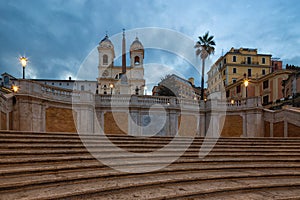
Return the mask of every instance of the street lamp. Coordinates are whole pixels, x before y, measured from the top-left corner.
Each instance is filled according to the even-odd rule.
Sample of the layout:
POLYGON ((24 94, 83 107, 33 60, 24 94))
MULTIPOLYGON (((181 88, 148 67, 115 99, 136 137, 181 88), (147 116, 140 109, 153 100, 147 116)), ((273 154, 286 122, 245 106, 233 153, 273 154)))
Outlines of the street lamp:
POLYGON ((248 94, 247 90, 247 87, 249 83, 249 82, 246 78, 244 81, 244 85, 246 89, 246 99, 248 95, 247 92, 248 94))
POLYGON ((12 85, 12 91, 15 93, 17 93, 19 89, 20 88, 16 85, 12 85))
POLYGON ((109 86, 111 90, 111 95, 112 93, 112 91, 114 87, 115 86, 111 83, 110 85, 109 83, 109 86))
POLYGON ((27 58, 23 56, 19 58, 19 60, 23 68, 23 79, 25 79, 25 68, 27 64, 28 60, 28 58, 27 58))

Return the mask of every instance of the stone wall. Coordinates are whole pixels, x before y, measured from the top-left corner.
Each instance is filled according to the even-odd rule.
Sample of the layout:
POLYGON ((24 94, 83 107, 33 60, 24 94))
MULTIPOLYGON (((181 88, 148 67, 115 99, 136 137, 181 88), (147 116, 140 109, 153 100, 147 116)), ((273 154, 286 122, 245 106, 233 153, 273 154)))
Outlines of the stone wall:
POLYGON ((0 130, 7 130, 8 126, 7 128, 7 120, 6 113, 5 113, 1 111, 0 120, 1 118, 0 130))
POLYGON ((192 115, 184 114, 178 116, 178 134, 182 136, 194 136, 198 135, 198 128, 197 124, 199 123, 196 116, 192 115))
POLYGON ((295 125, 291 123, 288 123, 288 137, 300 137, 300 127, 295 125))
POLYGON ((45 130, 45 125, 44 127, 45 121, 45 112, 44 108, 47 106, 48 102, 44 101, 41 98, 33 96, 25 95, 16 95, 14 100, 12 104, 12 109, 9 116, 10 116, 10 127, 12 130, 33 131, 40 132, 44 132, 45 130))
POLYGON ((270 137, 271 136, 270 133, 270 122, 266 121, 264 121, 264 137, 270 137))
POLYGON ((72 110, 73 109, 61 108, 50 107, 46 109, 46 132, 76 132, 76 128, 72 110))
POLYGON ((284 122, 276 122, 278 123, 274 123, 273 128, 273 137, 284 137, 284 122))
POLYGON ((107 134, 128 134, 128 113, 124 112, 106 112, 104 115, 104 133, 107 134))
POLYGON ((264 114, 263 118, 264 122, 264 136, 267 137, 300 137, 300 110, 296 108, 290 107, 286 107, 281 110, 274 111, 265 109, 263 113, 264 114))
POLYGON ((10 127, 6 127, 8 126, 8 123, 7 123, 9 119, 7 118, 8 108, 9 101, 8 100, 4 95, 0 93, 0 130, 6 130, 10 127))
POLYGON ((228 115, 226 116, 222 116, 221 120, 224 120, 224 125, 221 133, 221 137, 241 137, 241 136, 243 133, 243 120, 242 116, 238 115, 228 115))

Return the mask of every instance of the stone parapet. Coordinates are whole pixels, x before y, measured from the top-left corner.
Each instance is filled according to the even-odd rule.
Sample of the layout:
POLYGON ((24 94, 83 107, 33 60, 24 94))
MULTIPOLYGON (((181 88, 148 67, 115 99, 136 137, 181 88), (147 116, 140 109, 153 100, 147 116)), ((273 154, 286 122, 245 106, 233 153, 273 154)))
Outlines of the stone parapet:
MULTIPOLYGON (((94 94, 90 92, 65 89, 39 83, 29 80, 19 80, 19 92, 5 95, 1 95, 1 129, 6 130, 23 130, 32 131, 61 130, 59 127, 63 121, 56 120, 53 122, 47 121, 47 110, 60 110, 61 115, 59 119, 63 120, 65 116, 70 116, 70 109, 74 110, 73 115, 77 131, 98 132, 105 132, 105 123, 109 123, 107 116, 111 118, 115 116, 107 113, 119 113, 126 122, 125 130, 120 131, 123 133, 140 135, 148 133, 153 134, 144 127, 153 127, 150 130, 156 130, 158 135, 167 135, 171 136, 179 133, 183 135, 193 133, 197 135, 205 136, 207 131, 209 132, 211 126, 213 131, 218 130, 219 134, 247 137, 261 137, 266 136, 265 131, 269 131, 268 135, 273 136, 270 132, 275 127, 266 127, 266 122, 271 123, 284 122, 284 136, 288 136, 288 130, 296 130, 294 126, 300 127, 299 120, 299 112, 289 109, 285 109, 280 112, 275 112, 263 109, 261 102, 259 97, 255 97, 233 102, 229 102, 217 99, 209 99, 206 101, 201 101, 190 99, 181 99, 176 97, 127 95, 106 95, 94 94), (239 119, 237 129, 244 131, 239 134, 235 131, 228 133, 234 122, 230 119, 239 119), (155 124, 151 126, 151 122, 163 123, 158 131, 155 124), (64 115, 64 109, 68 114, 64 115), (180 120, 188 123, 183 124, 180 120), (185 130, 181 127, 186 127, 185 130), (227 128, 228 130, 221 129, 227 128)), ((122 120, 114 119, 111 123, 118 127, 118 122, 122 120)), ((112 133, 107 128, 112 126, 106 126, 106 133, 112 133)), ((65 130, 75 130, 74 127, 69 127, 65 130)), ((50 116, 55 116, 53 112, 50 116)), ((69 122, 66 124, 73 124, 69 122)))

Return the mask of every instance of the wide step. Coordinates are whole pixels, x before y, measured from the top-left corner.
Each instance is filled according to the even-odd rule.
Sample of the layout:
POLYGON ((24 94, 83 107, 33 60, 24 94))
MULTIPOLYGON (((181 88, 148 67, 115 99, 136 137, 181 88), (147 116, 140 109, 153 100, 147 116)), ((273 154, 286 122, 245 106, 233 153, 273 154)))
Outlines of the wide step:
POLYGON ((67 133, 40 133, 0 131, 0 199, 96 199, 214 199, 300 199, 300 138, 232 138, 206 139, 199 137, 193 139, 189 138, 156 137, 110 136, 87 134, 83 136, 67 133), (81 138, 89 142, 89 152, 82 143, 81 138), (199 151, 201 147, 203 152, 207 151, 207 156, 199 158, 199 151), (144 169, 144 173, 136 173, 137 169, 144 169), (126 168, 126 171, 117 171, 113 167, 119 169, 126 168), (164 148, 167 144, 172 144, 170 148, 164 148), (93 156, 100 156, 100 162, 93 156), (135 153, 130 155, 125 152, 135 153), (116 151, 115 146, 120 147, 116 151), (150 171, 154 168, 158 170, 150 171))

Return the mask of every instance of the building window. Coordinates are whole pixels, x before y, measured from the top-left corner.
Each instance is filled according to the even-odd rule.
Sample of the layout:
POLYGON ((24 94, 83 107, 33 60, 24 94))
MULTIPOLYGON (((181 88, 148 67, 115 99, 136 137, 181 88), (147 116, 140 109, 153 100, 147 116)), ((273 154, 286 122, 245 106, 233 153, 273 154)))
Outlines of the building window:
POLYGON ((262 75, 265 75, 265 69, 262 69, 262 75))
POLYGON ((267 89, 269 86, 269 81, 267 80, 263 82, 263 89, 267 89))
POLYGON ((252 76, 252 72, 251 74, 252 70, 250 69, 248 69, 248 77, 251 77, 252 76))
POLYGON ((236 83, 236 78, 232 78, 232 83, 236 83))
POLYGON ((237 86, 236 87, 236 93, 240 93, 241 91, 241 86, 239 85, 237 86))
POLYGON ((230 97, 230 91, 228 89, 226 92, 226 96, 227 98, 230 97))
POLYGON ((267 105, 269 102, 269 95, 265 95, 267 96, 263 96, 263 105, 267 105))
POLYGON ((247 57, 247 64, 251 64, 251 57, 247 57))
POLYGON ((9 80, 10 80, 8 76, 5 76, 4 79, 4 85, 9 85, 9 80))
POLYGON ((81 91, 84 91, 85 87, 84 89, 84 85, 81 85, 81 91))
POLYGON ((233 68, 233 72, 234 74, 237 73, 237 69, 235 68, 233 68))
POLYGON ((226 75, 226 71, 224 69, 223 74, 224 75, 226 75))
POLYGON ((103 65, 107 65, 108 63, 108 56, 107 55, 103 55, 103 65))
POLYGON ((262 64, 265 64, 266 62, 266 60, 263 56, 262 60, 262 64))
POLYGON ((60 87, 62 84, 63 83, 59 83, 60 87))
POLYGON ((140 58, 137 56, 135 56, 134 59, 134 64, 136 65, 140 64, 140 58))
POLYGON ((53 85, 54 85, 53 81, 52 84, 53 85))
POLYGON ((233 56, 233 62, 236 62, 236 56, 233 56))
POLYGON ((69 83, 67 83, 67 86, 69 86, 69 83))
POLYGON ((225 65, 226 63, 226 57, 223 62, 225 65))

